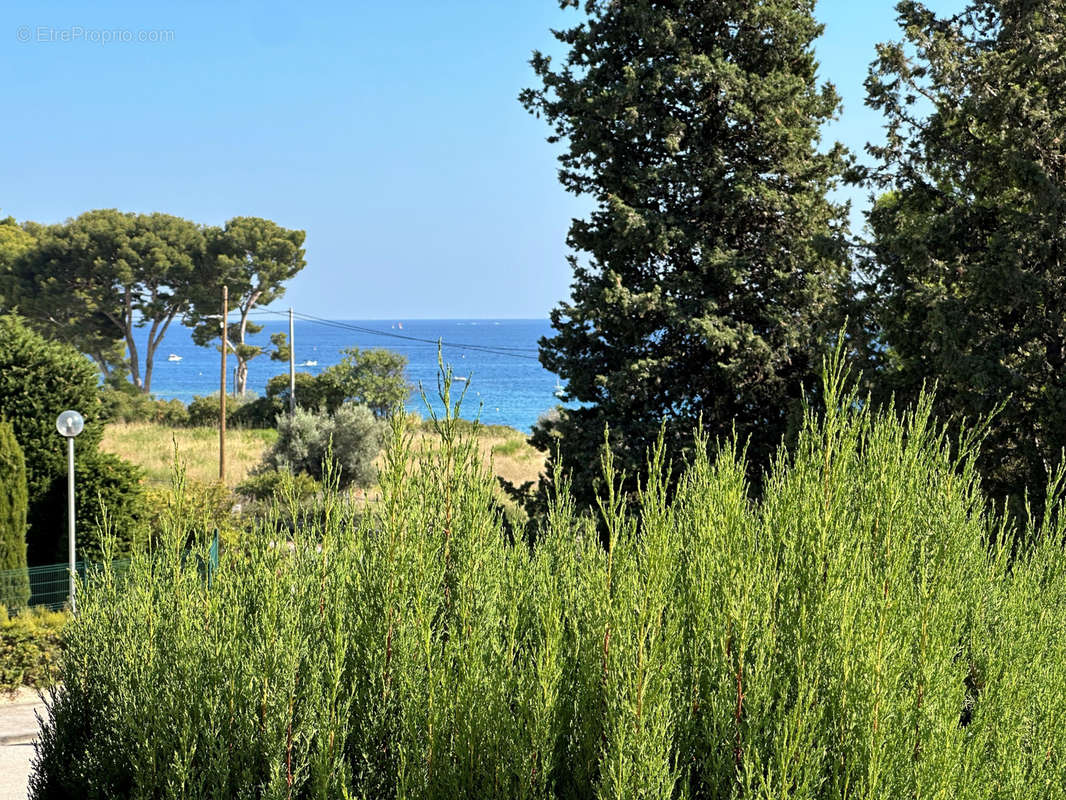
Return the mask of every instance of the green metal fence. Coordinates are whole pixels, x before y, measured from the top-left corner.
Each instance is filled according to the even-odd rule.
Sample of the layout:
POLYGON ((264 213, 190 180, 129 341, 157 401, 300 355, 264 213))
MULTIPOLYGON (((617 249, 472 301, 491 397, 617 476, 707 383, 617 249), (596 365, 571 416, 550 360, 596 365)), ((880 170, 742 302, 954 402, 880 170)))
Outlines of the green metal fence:
MULTIPOLYGON (((67 607, 69 598, 69 563, 34 566, 26 569, 30 587, 29 607, 45 607, 56 610, 67 607)), ((77 562, 76 567, 79 577, 84 580, 87 569, 99 567, 99 563, 77 562)), ((129 564, 129 560, 116 560, 112 566, 117 573, 121 573, 129 564)), ((0 571, 0 582, 9 577, 16 577, 20 570, 0 571)))
MULTIPOLYGON (((29 567, 25 570, 29 577, 30 591, 29 607, 45 607, 56 610, 67 607, 69 599, 69 563, 64 563, 29 567)), ((207 563, 197 556, 197 566, 204 574, 209 584, 214 570, 218 566, 219 548, 218 534, 216 530, 209 550, 207 563)), ((100 567, 100 564, 93 562, 77 562, 76 567, 79 577, 84 580, 87 570, 100 567)), ((112 561, 112 567, 116 574, 122 574, 129 565, 129 559, 112 561)), ((8 577, 16 577, 21 570, 0 570, 0 584, 8 577)))

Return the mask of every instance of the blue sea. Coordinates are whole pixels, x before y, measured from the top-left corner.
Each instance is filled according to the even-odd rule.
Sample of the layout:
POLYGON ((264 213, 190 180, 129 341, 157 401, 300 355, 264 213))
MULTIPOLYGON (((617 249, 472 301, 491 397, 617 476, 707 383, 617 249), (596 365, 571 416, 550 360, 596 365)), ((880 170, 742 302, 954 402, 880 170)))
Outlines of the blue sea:
MULTIPOLYGON (((297 319, 295 326, 295 358, 298 370, 316 374, 341 360, 341 350, 352 346, 362 348, 385 347, 408 357, 408 379, 416 386, 407 408, 428 417, 426 406, 417 388, 420 382, 431 400, 437 396, 438 356, 437 340, 443 340, 443 359, 460 379, 454 389, 468 388, 461 415, 470 419, 479 416, 484 424, 500 424, 528 432, 539 416, 561 402, 554 396, 558 378, 543 368, 537 359, 538 338, 552 333, 547 320, 433 320, 313 321, 297 319)), ((218 390, 220 354, 215 346, 201 348, 192 342, 189 329, 174 324, 157 350, 151 388, 154 396, 187 402, 197 395, 206 395, 218 390), (180 357, 181 361, 168 361, 170 354, 180 357)), ((288 371, 287 363, 272 361, 265 353, 249 363, 248 392, 262 394, 268 378, 288 371)), ((248 338, 250 343, 270 349, 270 334, 288 331, 288 320, 279 316, 253 318, 264 330, 248 338)), ((232 392, 234 357, 227 358, 229 387, 232 392)), ((147 335, 140 329, 141 340, 147 335)))

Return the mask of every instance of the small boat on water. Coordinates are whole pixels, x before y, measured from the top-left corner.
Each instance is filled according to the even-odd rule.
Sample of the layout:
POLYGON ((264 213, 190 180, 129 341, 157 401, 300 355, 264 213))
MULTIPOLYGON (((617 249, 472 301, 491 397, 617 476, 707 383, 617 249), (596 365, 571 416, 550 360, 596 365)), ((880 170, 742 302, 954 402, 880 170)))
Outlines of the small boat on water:
POLYGON ((168 361, 173 362, 178 362, 182 361, 182 357, 176 354, 172 353, 168 357, 168 361))
POLYGON ((561 383, 557 382, 554 392, 555 397, 561 399, 565 398, 566 394, 565 390, 561 383))
POLYGON ((318 366, 318 360, 307 360, 297 365, 302 367, 309 366, 318 366))
POLYGON ((462 376, 452 376, 455 381, 463 382, 467 382, 469 378, 462 376))

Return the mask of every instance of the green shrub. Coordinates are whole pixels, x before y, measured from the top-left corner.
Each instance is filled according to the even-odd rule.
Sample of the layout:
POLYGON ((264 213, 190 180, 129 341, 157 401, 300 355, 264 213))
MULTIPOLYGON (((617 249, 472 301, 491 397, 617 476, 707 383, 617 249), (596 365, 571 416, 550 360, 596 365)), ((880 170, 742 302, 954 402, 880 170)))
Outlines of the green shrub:
POLYGON ((151 421, 161 424, 173 427, 182 427, 188 425, 189 414, 186 405, 179 400, 172 399, 168 401, 158 400, 155 415, 151 421))
POLYGON ((105 385, 100 392, 101 419, 105 421, 125 423, 148 422, 178 427, 187 425, 189 415, 185 405, 179 400, 174 399, 167 401, 147 396, 137 390, 129 391, 115 389, 105 385))
POLYGON ((312 476, 302 473, 295 474, 287 470, 270 469, 252 473, 241 483, 236 486, 236 493, 253 501, 263 502, 275 499, 284 499, 290 496, 300 502, 309 500, 320 491, 321 485, 312 476))
POLYGON ((10 692, 23 687, 43 689, 51 687, 57 678, 62 629, 69 616, 64 612, 57 612, 40 609, 24 610, 16 615, 9 615, 4 609, 0 609, 0 692, 10 692))
MULTIPOLYGON (((218 392, 207 396, 195 396, 187 406, 188 424, 193 427, 205 427, 218 426, 220 415, 220 404, 218 392)), ((227 423, 231 413, 229 406, 233 399, 227 397, 227 423)))
MULTIPOLYGON (((98 562, 104 558, 104 533, 109 530, 113 541, 113 558, 126 557, 145 544, 153 511, 146 501, 145 491, 140 482, 142 470, 110 453, 82 451, 76 448, 75 479, 75 508, 77 561, 98 562)), ((66 562, 68 557, 67 481, 65 473, 55 479, 42 499, 41 506, 29 539, 29 560, 31 564, 48 564, 66 562)))
POLYGON ((36 524, 36 507, 41 497, 50 487, 55 476, 65 473, 67 456, 63 438, 56 432, 55 421, 61 412, 70 409, 79 411, 85 418, 85 428, 78 438, 78 447, 94 451, 104 432, 99 421, 98 383, 96 367, 73 347, 46 339, 31 330, 15 315, 0 316, 0 417, 11 423, 25 457, 30 505, 30 525, 36 524))
POLYGON ((0 605, 10 610, 22 609, 29 600, 30 594, 27 566, 27 547, 26 543, 28 498, 25 463, 22 450, 15 438, 11 425, 0 419, 0 605))
POLYGON ((194 545, 209 542, 217 530, 221 541, 228 547, 236 547, 246 531, 233 512, 235 498, 225 485, 217 482, 203 482, 187 479, 183 473, 179 473, 169 488, 150 490, 147 494, 147 504, 154 512, 149 528, 151 537, 158 538, 169 527, 180 524, 190 532, 189 544, 194 545))
MULTIPOLYGON (((244 398, 238 397, 228 397, 226 412, 227 426, 251 428, 274 428, 276 415, 283 410, 280 403, 270 398, 249 396, 244 398)), ((195 396, 188 406, 187 424, 193 427, 217 427, 219 422, 219 396, 217 392, 208 396, 195 396)))
MULTIPOLYGON (((353 347, 342 351, 343 357, 340 362, 325 369, 317 375, 303 372, 295 372, 296 405, 300 408, 333 412, 345 404, 366 405, 378 418, 382 418, 406 403, 413 389, 406 376, 407 358, 401 354, 382 348, 361 349, 353 347)), ((276 399, 286 411, 289 406, 290 379, 288 373, 269 378, 265 393, 268 398, 276 399)))
POLYGON ((577 517, 564 479, 535 545, 509 545, 492 505, 492 479, 478 457, 477 441, 447 417, 437 423, 442 447, 415 450, 401 419, 394 419, 382 469, 380 499, 357 526, 352 506, 328 497, 325 512, 283 547, 274 536, 251 536, 239 553, 226 554, 209 583, 183 552, 188 535, 177 518, 151 555, 136 556, 120 582, 106 569, 80 590, 79 613, 66 628, 61 677, 40 741, 32 797, 138 797, 697 798, 1062 797, 1066 786, 1066 562, 1061 481, 1050 492, 1054 514, 1030 550, 1012 555, 999 530, 989 528, 968 442, 948 442, 929 422, 928 404, 900 418, 872 413, 830 381, 825 420, 807 419, 794 451, 780 455, 760 503, 749 500, 742 457, 730 447, 694 456, 675 492, 667 492, 662 448, 649 459, 648 479, 634 503, 616 492, 621 479, 606 455, 601 510, 608 547, 600 546, 596 520, 577 517))
POLYGON ((307 474, 321 482, 326 472, 330 472, 341 486, 369 486, 375 481, 376 473, 373 462, 380 451, 383 437, 383 426, 365 406, 343 405, 334 413, 297 409, 294 415, 278 417, 278 439, 264 458, 264 466, 268 469, 307 474))
POLYGON ((382 418, 406 404, 413 388, 406 376, 407 358, 401 354, 382 348, 361 349, 356 346, 342 350, 343 357, 340 362, 327 368, 318 376, 317 381, 328 399, 327 407, 331 412, 346 403, 368 406, 377 418, 382 418))
MULTIPOLYGON (((336 395, 334 386, 320 380, 319 377, 305 372, 295 372, 296 403, 299 408, 316 411, 324 409, 333 410, 341 404, 343 397, 336 395)), ((278 402, 282 409, 287 411, 289 407, 289 397, 290 381, 287 373, 271 377, 268 381, 265 392, 265 396, 278 402)))
POLYGON ((266 397, 256 397, 242 402, 231 414, 227 406, 227 424, 236 428, 255 429, 275 428, 277 418, 284 410, 281 403, 276 400, 266 397))

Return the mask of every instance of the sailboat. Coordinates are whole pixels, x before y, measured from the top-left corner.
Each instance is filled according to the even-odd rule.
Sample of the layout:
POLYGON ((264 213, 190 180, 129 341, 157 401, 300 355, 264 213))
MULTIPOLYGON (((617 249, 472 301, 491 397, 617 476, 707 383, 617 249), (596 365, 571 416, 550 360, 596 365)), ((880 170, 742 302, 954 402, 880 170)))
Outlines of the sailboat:
POLYGON ((565 389, 557 379, 557 382, 554 391, 555 398, 564 399, 566 395, 565 389))

